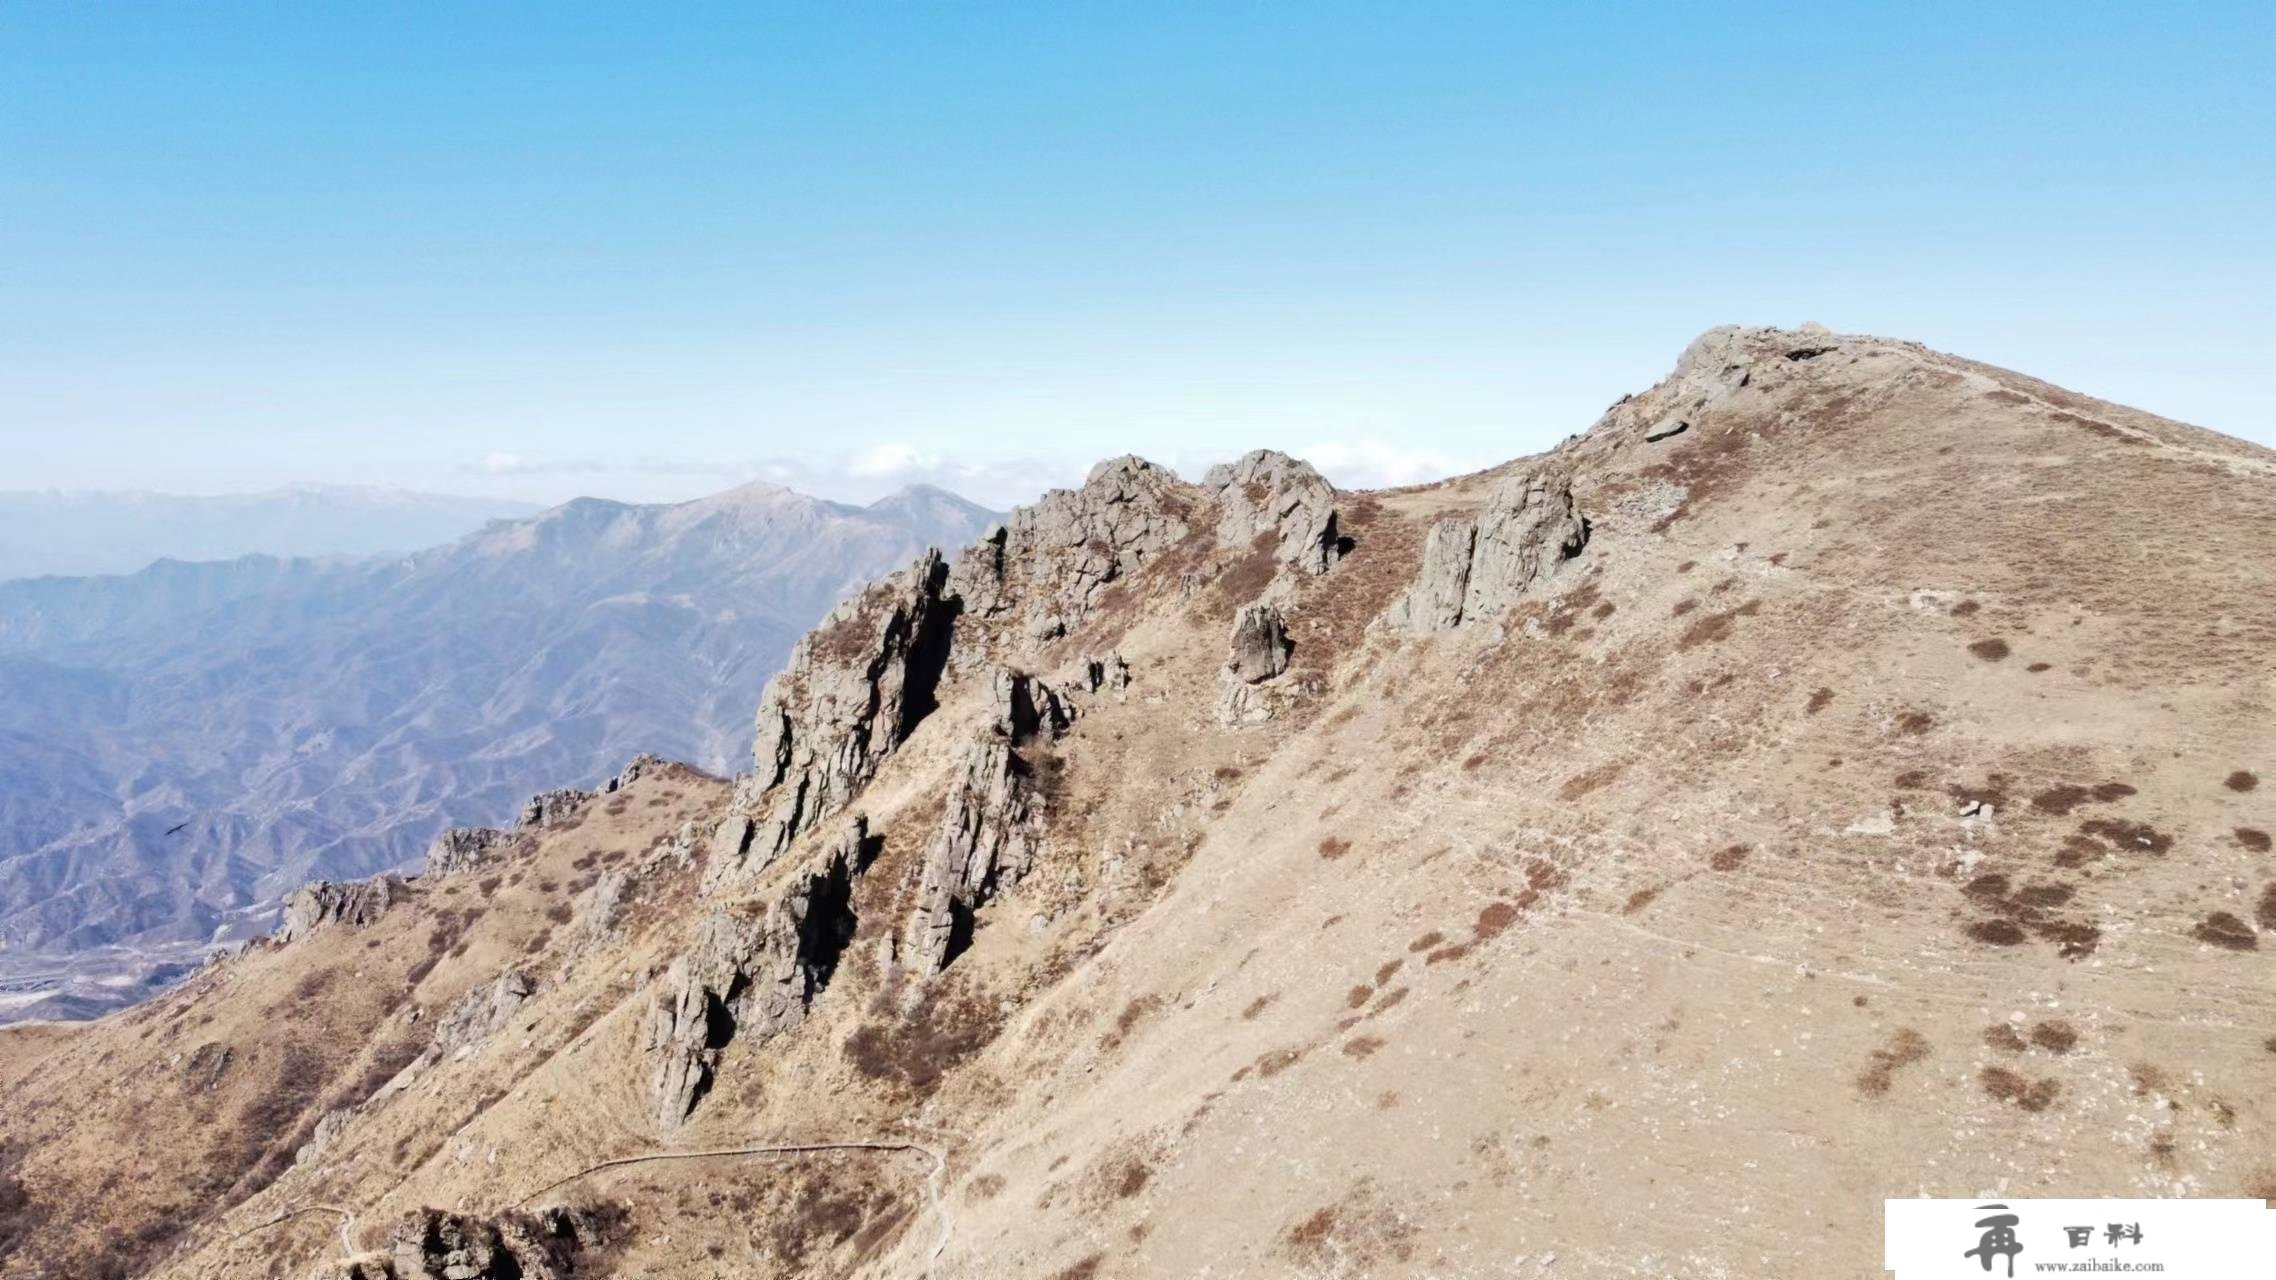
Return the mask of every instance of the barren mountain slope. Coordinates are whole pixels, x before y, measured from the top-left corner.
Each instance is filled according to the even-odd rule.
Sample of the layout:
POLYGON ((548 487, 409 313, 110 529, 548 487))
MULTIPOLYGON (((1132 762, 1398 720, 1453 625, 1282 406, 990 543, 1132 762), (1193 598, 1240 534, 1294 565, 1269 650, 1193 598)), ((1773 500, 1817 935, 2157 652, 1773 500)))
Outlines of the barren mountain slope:
POLYGON ((9 1155, 0 1275, 85 1275, 102 1241, 151 1276, 527 1276, 1878 1275, 1881 1198, 1920 1194, 2276 1194, 2276 688, 2276 458, 2259 449, 1906 344, 1810 331, 1715 330, 1668 379, 1550 454, 1422 490, 1336 495, 1298 462, 1257 454, 1197 485, 1118 459, 946 564, 925 560, 847 605, 803 642, 760 706, 757 770, 731 787, 652 768, 568 816, 459 855, 368 911, 374 889, 332 891, 341 918, 219 965, 157 1004, 81 1028, 0 1035, 9 1155), (339 1105, 329 1142, 263 1185, 252 1165, 339 1105), (423 961, 444 909, 442 958, 407 997, 377 978, 423 961), (440 1046, 384 1090, 374 1057, 440 1046))

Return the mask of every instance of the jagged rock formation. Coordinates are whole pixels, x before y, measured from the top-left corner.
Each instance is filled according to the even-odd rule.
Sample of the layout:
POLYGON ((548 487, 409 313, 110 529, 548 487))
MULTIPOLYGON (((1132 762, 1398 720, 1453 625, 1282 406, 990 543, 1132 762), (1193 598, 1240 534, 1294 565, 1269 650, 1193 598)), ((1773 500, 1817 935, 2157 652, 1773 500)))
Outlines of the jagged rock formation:
POLYGON ((654 1060, 650 1085, 657 1127, 671 1129, 684 1121, 708 1087, 721 1049, 739 1037, 763 1042, 797 1025, 831 977, 856 923, 850 905, 853 880, 867 868, 869 839, 864 819, 850 820, 832 844, 772 902, 739 904, 713 910, 705 919, 692 948, 671 964, 650 1004, 642 1029, 642 1052, 654 1060))
POLYGON ((330 1265, 321 1273, 322 1280, 575 1280, 582 1262, 621 1234, 623 1212, 612 1207, 547 1207, 533 1214, 516 1211, 485 1217, 428 1209, 409 1216, 395 1229, 385 1252, 330 1265))
POLYGON ((768 684, 758 714, 755 773, 735 811, 721 825, 712 842, 706 885, 715 888, 749 866, 764 866, 790 846, 802 830, 845 810, 879 766, 930 711, 947 656, 957 605, 944 591, 949 569, 937 549, 836 610, 795 647, 788 668, 768 684))
POLYGON ((496 850, 513 838, 513 832, 487 827, 453 827, 438 835, 425 853, 425 874, 437 877, 458 874, 487 864, 496 850))
POLYGON ((1073 705, 1056 690, 1039 678, 1007 668, 998 668, 993 679, 992 695, 995 730, 1016 743, 1040 734, 1047 738, 1058 738, 1072 725, 1075 715, 1073 705))
POLYGON ((1453 517, 1434 524, 1427 536, 1421 569, 1411 588, 1394 604, 1387 618, 1393 627, 1426 632, 1491 621, 1582 551, 1590 531, 1574 500, 1570 478, 1530 473, 1503 481, 1478 517, 1453 517))
POLYGON ((1128 456, 1103 461, 1092 469, 1080 490, 1053 490, 1033 505, 1019 509, 957 562, 952 588, 976 617, 989 619, 1016 613, 1019 630, 1031 643, 1058 637, 1091 616, 1108 585, 1139 570, 1186 535, 1195 502, 1193 491, 1170 472, 1140 458, 1128 456))
POLYGON ((642 752, 629 761, 620 772, 605 783, 602 788, 603 794, 614 794, 641 778, 661 768, 668 766, 670 762, 653 753, 642 752))
POLYGON ((431 1059, 440 1060, 466 1056, 478 1048, 515 1015, 536 991, 536 982, 520 969, 508 968, 491 983, 471 989, 439 1018, 430 1048, 431 1059))
POLYGON ((927 975, 943 970, 970 942, 973 913, 1003 889, 1019 881, 1033 866, 1042 845, 1042 803, 1027 765, 1004 739, 990 736, 971 743, 948 800, 947 809, 924 851, 918 901, 908 931, 908 950, 917 973, 927 975))
POLYGON ((593 791, 574 788, 559 788, 545 791, 532 796, 523 806, 518 819, 518 825, 524 828, 546 826, 566 821, 582 811, 596 797, 593 791))
POLYGON ((1222 546, 1237 547, 1252 545, 1261 535, 1272 534, 1278 560, 1302 572, 1315 575, 1327 572, 1344 552, 1336 507, 1336 490, 1308 464, 1273 450, 1255 450, 1232 463, 1220 464, 1207 472, 1201 486, 1213 496, 1218 510, 1217 536, 1222 546))
POLYGON ((1230 655, 1224 669, 1237 680, 1251 684, 1274 678, 1287 670, 1293 646, 1288 637, 1285 619, 1279 607, 1254 602, 1241 608, 1232 627, 1230 655))
POLYGON ((1090 692, 1110 692, 1118 697, 1132 684, 1132 673, 1128 663, 1118 651, 1100 656, 1086 656, 1083 660, 1084 682, 1090 692))
POLYGON ((343 883, 319 881, 303 887, 288 900, 278 938, 287 944, 331 923, 359 926, 371 924, 403 896, 404 884, 397 876, 379 876, 368 880, 343 883))

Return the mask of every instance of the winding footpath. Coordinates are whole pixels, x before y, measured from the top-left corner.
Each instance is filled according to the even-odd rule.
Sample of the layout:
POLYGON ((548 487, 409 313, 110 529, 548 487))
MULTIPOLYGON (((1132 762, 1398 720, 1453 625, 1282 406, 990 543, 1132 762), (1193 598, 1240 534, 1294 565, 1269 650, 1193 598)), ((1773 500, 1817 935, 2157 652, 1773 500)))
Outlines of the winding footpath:
MULTIPOLYGON (((938 1149, 908 1139, 775 1144, 684 1152, 656 1152, 601 1161, 565 1175, 512 1202, 518 1208, 580 1180, 615 1168, 667 1162, 811 1154, 853 1151, 922 1154, 932 1163, 925 1182, 927 1206, 939 1221, 939 1234, 927 1258, 928 1269, 942 1255, 951 1237, 954 1225, 941 1184, 946 1170, 946 1156, 938 1149)), ((224 1246, 312 1213, 329 1213, 339 1218, 339 1239, 343 1258, 355 1257, 354 1214, 334 1205, 311 1204, 296 1208, 231 1235, 223 1242, 224 1246)))

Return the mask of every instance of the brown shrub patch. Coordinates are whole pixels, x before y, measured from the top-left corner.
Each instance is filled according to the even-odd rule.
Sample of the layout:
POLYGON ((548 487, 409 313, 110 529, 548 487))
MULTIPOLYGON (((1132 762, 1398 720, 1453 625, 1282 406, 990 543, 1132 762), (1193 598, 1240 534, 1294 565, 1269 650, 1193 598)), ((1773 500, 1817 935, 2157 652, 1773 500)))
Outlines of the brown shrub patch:
POLYGON ((1995 637, 1976 641, 1969 644, 1967 648, 1970 653, 1981 660, 1996 662, 2003 660, 2010 656, 2012 651, 2004 639, 1995 637))
POLYGON ((1820 687, 1812 692, 1805 706, 1805 714, 1814 715, 1823 710, 1835 700, 1835 694, 1830 688, 1820 687))
POLYGON ((1426 951, 1437 946, 1444 941, 1444 934, 1436 930, 1431 930, 1418 937, 1409 944, 1408 949, 1410 953, 1418 953, 1426 951))
POLYGON ((2026 935, 2023 929, 2011 920, 2003 919, 1992 919, 1973 923, 1968 926, 1966 932, 1971 939, 1989 945, 2005 947, 2019 945, 2026 941, 2026 935))
POLYGON ((2045 661, 2034 661, 2026 666, 2025 671, 2034 674, 2042 673, 2052 669, 2052 664, 2045 661))
POLYGON ((1304 1050, 1300 1048, 1285 1048, 1266 1052, 1255 1061, 1256 1072, 1260 1078, 1270 1078, 1286 1070, 1302 1058, 1304 1050))
POLYGON ((2126 784, 2112 781, 2098 784, 2090 788, 2073 784, 2062 784, 2048 789, 2032 797, 2030 804, 2036 811, 2065 816, 2081 805, 2091 801, 2105 803, 2136 794, 2136 789, 2126 784))
POLYGON ((1473 927, 1474 940, 1481 942, 1489 940, 1506 931, 1519 917, 1519 908, 1508 902, 1494 902, 1481 911, 1473 927))
POLYGON ((1630 894, 1623 907, 1622 914, 1633 915, 1648 907, 1661 891, 1657 886, 1638 890, 1630 894))
POLYGON ((1898 730, 1905 735, 1916 736, 1925 734, 1937 723, 1931 713, 1913 708, 1899 715, 1896 722, 1898 730))
POLYGON ((1983 1036, 1986 1046, 2002 1052, 2013 1053, 2023 1052, 2027 1047, 2025 1040, 2010 1024, 2003 1022, 1987 1027, 1983 1036))
POLYGON ((1442 947, 1429 953, 1425 958, 1426 966, 1458 960, 1470 953, 1471 944, 1456 944, 1442 947))
POLYGON ((1607 785, 1619 777, 1625 766, 1623 762, 1612 762, 1585 771, 1566 780, 1560 787, 1560 797, 1567 801, 1576 800, 1607 785))
POLYGON ((2213 912, 2194 927, 2191 933, 2197 940, 2232 951, 2248 951, 2257 949, 2257 938, 2253 929, 2243 920, 2229 912, 2213 912))
POLYGON ((1104 1260, 1102 1254, 1093 1253, 1054 1274, 1053 1280, 1094 1280, 1104 1260))
POLYGON ((1258 997, 1245 1007, 1240 1016, 1245 1020, 1253 1020, 1258 1016, 1277 999, 1277 993, 1258 997))
POLYGON ((1374 996, 1374 988, 1366 985, 1359 985, 1351 988, 1347 994, 1346 1001, 1347 1007, 1356 1009, 1364 1006, 1374 996))
POLYGON ((1980 611, 1981 605, 1976 600, 1962 600, 1950 608, 1949 613, 1955 617, 1968 617, 1980 611))
POLYGON ((1856 1086, 1864 1095, 1876 1097, 1885 1095, 1890 1091, 1896 1072, 1924 1059, 1930 1055, 1930 1044, 1918 1031, 1908 1028, 1900 1028, 1893 1033, 1888 1044, 1871 1052, 1866 1067, 1856 1079, 1856 1086))
POLYGON ((1711 613, 1695 621, 1676 642, 1677 651, 1688 651, 1702 645, 1720 642, 1730 634, 1733 622, 1739 618, 1756 616, 1760 611, 1760 602, 1751 600, 1732 608, 1711 613))
MULTIPOLYGON (((919 1092, 930 1092, 945 1074, 993 1040, 1001 1028, 1002 1015, 994 1002, 969 992, 945 993, 938 988, 931 990, 905 1018, 866 1024, 855 1030, 845 1042, 845 1053, 859 1072, 872 1079, 897 1083, 919 1092)), ((891 1007, 879 1001, 879 1013, 891 1007)))
POLYGON ((1399 987, 1383 993, 1377 1000, 1374 1008, 1370 1012, 1370 1016, 1380 1014, 1394 1007, 1406 999, 1410 992, 1408 987, 1399 987))
POLYGON ((1319 842, 1317 848, 1320 857, 1327 860, 1338 860, 1349 853, 1352 846, 1348 840, 1336 837, 1324 837, 1319 842))
POLYGON ((1403 966, 1405 960, 1396 958, 1383 963, 1377 970, 1374 977, 1375 984, 1379 987, 1384 986, 1403 966))
POLYGON ((2258 783, 2257 775, 2251 771, 2240 769, 2230 773, 2224 780, 2223 784, 2229 791, 2241 793, 2249 792, 2255 789, 2258 783))
POLYGON ((1364 1035, 1355 1038, 1344 1045, 1341 1051, 1347 1056, 1362 1059, 1369 1057, 1387 1045, 1388 1041, 1380 1037, 1364 1035))
POLYGON ((2045 1020, 2036 1024, 2031 1031, 2031 1043, 2056 1054, 2066 1054, 2075 1047, 2079 1039, 2079 1034, 2071 1024, 2062 1020, 2045 1020))
POLYGON ((2162 856, 2172 847, 2174 838, 2143 823, 2119 819, 2092 819, 2081 823, 2078 829, 2082 835, 2097 837, 2116 850, 2162 856))
POLYGON ((2271 836, 2266 832, 2255 828, 2237 827, 2232 832, 2235 839, 2246 849, 2257 852, 2270 852, 2272 845, 2271 836))
POLYGON ((2046 1110, 2059 1092, 2059 1083, 2051 1078, 2042 1079, 2034 1083, 2018 1073, 2000 1066, 1986 1066, 1978 1073, 1979 1084, 1985 1094, 1998 1101, 2014 1104, 2027 1111, 2038 1112, 2046 1110))
POLYGON ((1751 851, 1749 846, 1742 844, 1732 844, 1718 851, 1711 856, 1709 864, 1712 869, 1719 872, 1728 872, 1736 869, 1746 861, 1751 851))

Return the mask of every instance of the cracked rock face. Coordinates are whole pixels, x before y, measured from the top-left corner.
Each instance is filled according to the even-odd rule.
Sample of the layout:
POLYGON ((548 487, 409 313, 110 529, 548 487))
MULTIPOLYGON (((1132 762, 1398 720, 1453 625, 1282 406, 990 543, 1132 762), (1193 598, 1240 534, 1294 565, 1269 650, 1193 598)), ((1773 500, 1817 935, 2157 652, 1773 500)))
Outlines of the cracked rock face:
POLYGON ((348 1280, 570 1280, 579 1273, 579 1256, 609 1242, 623 1214, 584 1208, 546 1207, 533 1213, 510 1211, 486 1218, 429 1208, 408 1216, 394 1231, 385 1255, 351 1260, 326 1274, 348 1280))
POLYGON ((389 875, 357 882, 314 882, 295 892, 287 902, 279 935, 280 941, 289 942, 330 924, 362 926, 375 922, 390 906, 403 898, 405 885, 399 878, 389 875))
POLYGON ((1491 621, 1581 553, 1588 539, 1588 525, 1577 509, 1569 479, 1535 473, 1504 480, 1480 515, 1439 521, 1428 534, 1418 578, 1392 608, 1387 619, 1393 627, 1425 633, 1491 621))
POLYGON ((953 589, 977 617, 1016 616, 1026 639, 1036 643, 1062 635, 1092 614, 1108 584, 1136 572, 1186 535, 1194 491, 1167 470, 1130 455, 1098 463, 1079 490, 1052 490, 1033 505, 1021 508, 959 559, 953 589))
POLYGON ((998 668, 992 682, 995 730, 1014 743, 1023 742, 1038 735, 1054 740, 1063 735, 1072 725, 1076 712, 1071 703, 1040 678, 1006 668, 998 668))
POLYGON ((517 820, 523 828, 548 826, 565 821, 579 813, 594 798, 595 792, 573 788, 562 788, 545 791, 533 796, 525 804, 517 820))
POLYGON ((453 827, 438 835, 425 853, 425 873, 437 877, 457 874, 480 867, 490 861, 494 852, 512 838, 512 832, 490 827, 453 827))
POLYGON ((529 976, 516 969, 507 969, 492 983, 469 990, 445 1012, 438 1021, 431 1048, 436 1059, 464 1056, 478 1048, 500 1029, 505 1026, 534 993, 536 986, 529 976))
POLYGON ((1276 606, 1253 602, 1241 608, 1232 627, 1230 654, 1224 668, 1227 672, 1244 683, 1255 684, 1278 676, 1287 670, 1293 646, 1288 637, 1284 615, 1276 606))
POLYGON ((948 801, 947 810, 924 852, 918 902, 909 927, 908 948, 918 973, 929 976, 942 970, 969 944, 975 911, 1032 870, 1043 844, 1042 822, 1043 804, 1029 769, 1005 740, 990 736, 972 743, 948 801))
POLYGON ((1219 510, 1217 534, 1221 546, 1248 546, 1267 533, 1273 536, 1278 560, 1306 574, 1325 574, 1342 555, 1342 540, 1337 525, 1336 490, 1307 463, 1273 450, 1256 450, 1231 463, 1221 464, 1208 470, 1201 485, 1213 496, 1219 510))
POLYGON ((673 1129, 690 1114, 708 1087, 721 1050, 736 1038, 765 1041, 798 1025, 835 970, 856 923, 850 904, 852 883, 866 868, 870 850, 866 822, 858 817, 774 901, 715 910, 705 920, 692 947, 670 965, 643 1023, 643 1052, 656 1059, 650 1083, 658 1128, 673 1129))
POLYGON ((945 667, 958 603, 944 592, 949 573, 937 550, 843 605, 796 646, 786 669, 767 684, 758 715, 754 773, 749 790, 714 836, 706 878, 707 892, 745 869, 761 868, 785 851, 804 829, 846 810, 880 765, 934 707, 935 690, 945 667))

